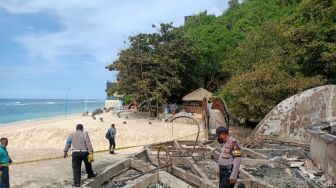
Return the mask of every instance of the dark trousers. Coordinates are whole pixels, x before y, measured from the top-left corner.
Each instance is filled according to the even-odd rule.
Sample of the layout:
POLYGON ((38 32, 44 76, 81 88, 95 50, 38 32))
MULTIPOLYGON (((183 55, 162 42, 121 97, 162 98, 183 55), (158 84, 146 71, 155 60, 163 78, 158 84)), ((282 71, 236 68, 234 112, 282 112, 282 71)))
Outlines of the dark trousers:
POLYGON ((229 177, 230 177, 232 171, 233 165, 229 165, 225 166, 220 166, 220 175, 219 188, 234 188, 234 185, 231 185, 229 181, 229 177))
POLYGON ((9 180, 9 168, 7 167, 0 167, 1 168, 0 170, 0 174, 3 174, 0 177, 0 188, 8 188, 10 187, 9 180))
POLYGON ((72 164, 73 172, 74 184, 80 184, 81 180, 81 165, 83 160, 84 162, 86 171, 88 175, 88 177, 92 177, 94 174, 93 172, 91 163, 88 162, 88 158, 87 158, 89 153, 87 152, 73 152, 72 155, 72 164))
POLYGON ((114 153, 115 145, 115 138, 109 138, 109 147, 110 153, 114 153), (111 151, 111 148, 113 148, 113 151, 111 151))

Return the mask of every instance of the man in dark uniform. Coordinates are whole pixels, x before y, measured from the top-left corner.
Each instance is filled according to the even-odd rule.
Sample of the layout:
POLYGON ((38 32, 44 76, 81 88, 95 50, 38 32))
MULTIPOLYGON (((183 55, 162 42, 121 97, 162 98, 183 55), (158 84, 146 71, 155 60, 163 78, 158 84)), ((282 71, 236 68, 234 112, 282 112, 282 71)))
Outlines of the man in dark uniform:
POLYGON ((222 145, 220 154, 216 168, 216 173, 218 177, 219 175, 220 180, 219 181, 219 188, 233 188, 237 180, 238 176, 239 168, 241 160, 241 148, 240 143, 228 134, 228 129, 224 127, 218 127, 216 130, 216 134, 218 138, 218 140, 222 145))
POLYGON ((72 155, 72 162, 73 174, 74 182, 73 186, 76 187, 80 187, 81 177, 81 165, 83 160, 85 165, 85 166, 87 174, 88 174, 88 178, 92 178, 96 176, 97 175, 93 172, 91 163, 88 160, 88 156, 93 154, 93 150, 89 136, 87 132, 83 133, 83 125, 79 123, 76 127, 76 132, 69 135, 68 139, 67 139, 64 151, 64 158, 68 157, 67 156, 67 153, 72 145, 73 150, 72 155))

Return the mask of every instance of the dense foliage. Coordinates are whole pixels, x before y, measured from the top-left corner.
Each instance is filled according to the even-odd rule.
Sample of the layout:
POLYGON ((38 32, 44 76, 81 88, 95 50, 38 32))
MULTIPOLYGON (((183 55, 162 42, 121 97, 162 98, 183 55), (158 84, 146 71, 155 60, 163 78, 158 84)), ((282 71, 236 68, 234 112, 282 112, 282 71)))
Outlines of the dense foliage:
POLYGON ((292 95, 310 88, 328 83, 335 83, 335 70, 336 63, 335 59, 336 55, 335 46, 336 33, 335 22, 335 4, 331 1, 321 1, 305 0, 293 7, 292 13, 286 15, 281 19, 273 21, 268 21, 246 33, 244 38, 237 47, 232 50, 228 58, 224 63, 228 65, 226 69, 231 75, 230 79, 220 90, 219 94, 225 98, 230 108, 235 116, 240 116, 252 119, 260 119, 266 115, 275 105, 292 95))
POLYGON ((191 72, 190 70, 191 64, 194 60, 192 56, 194 52, 191 42, 179 32, 173 28, 172 24, 161 24, 158 32, 149 34, 141 33, 135 36, 130 37, 129 40, 130 45, 127 49, 123 50, 119 53, 119 59, 111 64, 108 68, 111 70, 115 70, 119 71, 118 76, 117 92, 134 96, 137 101, 142 102, 146 102, 152 114, 152 104, 154 100, 157 104, 166 102, 166 99, 173 95, 171 93, 178 93, 181 89, 182 84, 192 86, 192 79, 188 80, 189 75, 184 72, 191 72))
POLYGON ((210 15, 205 12, 186 17, 185 25, 174 29, 171 24, 161 24, 158 32, 149 34, 141 33, 129 39, 130 44, 128 48, 120 52, 119 59, 110 65, 109 69, 119 71, 118 77, 120 81, 117 90, 122 93, 131 94, 139 100, 144 100, 150 105, 152 99, 164 104, 168 100, 177 100, 187 93, 202 86, 224 98, 235 117, 244 117, 250 119, 261 119, 279 102, 294 94, 319 85, 336 83, 336 6, 334 0, 246 0, 241 3, 237 0, 229 0, 229 9, 219 16, 210 15))

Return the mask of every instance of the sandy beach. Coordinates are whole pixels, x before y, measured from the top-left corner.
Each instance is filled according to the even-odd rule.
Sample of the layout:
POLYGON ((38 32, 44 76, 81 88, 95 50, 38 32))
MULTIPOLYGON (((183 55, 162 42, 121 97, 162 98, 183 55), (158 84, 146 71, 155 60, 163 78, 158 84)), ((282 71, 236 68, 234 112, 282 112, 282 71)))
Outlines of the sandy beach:
MULTIPOLYGON (((197 131, 197 126, 184 123, 168 123, 157 120, 150 120, 147 115, 137 112, 138 113, 131 112, 123 115, 119 118, 116 114, 107 113, 97 116, 96 121, 90 117, 83 117, 76 115, 66 117, 59 117, 27 122, 20 122, 4 126, 0 126, 0 137, 7 137, 9 140, 8 150, 10 155, 14 162, 19 162, 44 158, 62 156, 65 142, 69 134, 75 130, 76 124, 80 123, 84 125, 84 131, 88 132, 95 151, 107 149, 108 143, 105 137, 105 133, 112 123, 116 124, 117 132, 116 141, 117 147, 131 146, 135 145, 148 144, 175 139, 198 132, 197 131), (104 119, 104 123, 99 120, 100 116, 104 119), (173 136, 172 133, 172 124, 173 126, 173 136), (122 123, 126 120, 126 124, 122 123)), ((65 187, 71 185, 72 181, 71 157, 69 158, 24 164, 10 165, 10 179, 11 187, 65 187)), ((125 150, 118 150, 116 155, 111 155, 106 152, 95 154, 94 170, 99 173, 119 159, 135 152, 142 147, 125 150)), ((194 135, 183 139, 195 139, 194 135)), ((86 176, 82 175, 84 181, 86 176)))

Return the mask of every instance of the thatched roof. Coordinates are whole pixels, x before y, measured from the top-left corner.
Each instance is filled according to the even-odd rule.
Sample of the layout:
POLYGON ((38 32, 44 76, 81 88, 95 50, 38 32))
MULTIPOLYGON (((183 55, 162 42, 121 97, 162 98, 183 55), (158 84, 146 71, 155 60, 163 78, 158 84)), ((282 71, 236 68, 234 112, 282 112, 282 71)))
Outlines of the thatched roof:
POLYGON ((213 95, 212 93, 203 88, 200 88, 188 94, 182 98, 182 101, 203 101, 203 99, 204 97, 209 98, 213 95))

